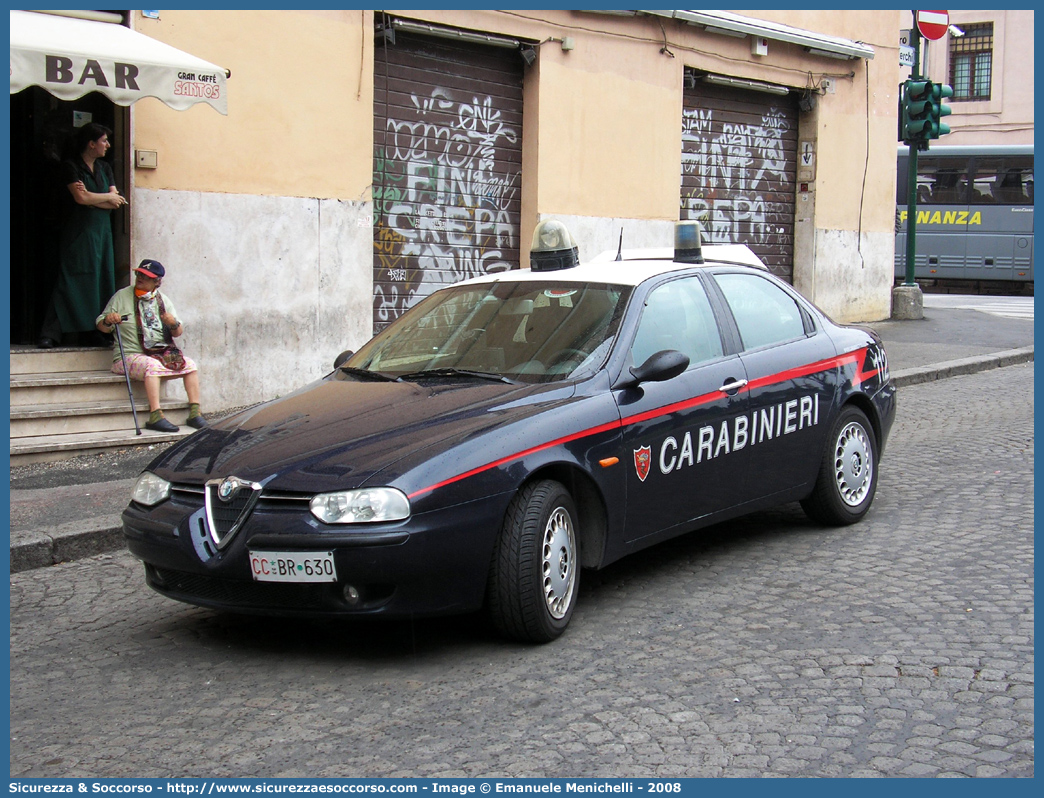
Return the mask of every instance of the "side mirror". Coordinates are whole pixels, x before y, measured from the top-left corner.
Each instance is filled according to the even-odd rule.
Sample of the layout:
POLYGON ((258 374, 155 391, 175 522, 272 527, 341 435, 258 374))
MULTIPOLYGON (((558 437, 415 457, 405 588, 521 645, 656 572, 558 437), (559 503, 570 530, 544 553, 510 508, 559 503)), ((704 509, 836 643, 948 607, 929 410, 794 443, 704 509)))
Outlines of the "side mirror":
POLYGON ((354 355, 354 350, 345 350, 336 357, 334 361, 334 370, 339 368, 350 358, 354 355))
POLYGON ((616 387, 633 387, 645 382, 658 382, 670 380, 684 372, 688 367, 690 360, 688 356, 677 350, 662 350, 652 354, 642 365, 629 369, 631 379, 625 379, 616 387))

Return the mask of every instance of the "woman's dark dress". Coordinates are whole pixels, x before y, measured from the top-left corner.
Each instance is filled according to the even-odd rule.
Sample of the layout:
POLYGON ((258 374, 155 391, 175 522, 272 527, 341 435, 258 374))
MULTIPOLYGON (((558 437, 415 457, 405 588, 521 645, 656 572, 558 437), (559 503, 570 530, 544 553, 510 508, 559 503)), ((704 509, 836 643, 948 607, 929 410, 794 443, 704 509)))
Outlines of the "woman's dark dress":
MULTIPOLYGON (((67 333, 94 330, 96 317, 115 290, 113 239, 110 218, 111 210, 73 203, 60 235, 59 250, 61 267, 54 297, 54 309, 60 322, 62 331, 67 333)), ((94 162, 94 173, 90 170, 80 157, 63 163, 63 177, 66 185, 82 180, 88 192, 106 194, 114 183, 113 173, 108 163, 99 159, 94 162)))

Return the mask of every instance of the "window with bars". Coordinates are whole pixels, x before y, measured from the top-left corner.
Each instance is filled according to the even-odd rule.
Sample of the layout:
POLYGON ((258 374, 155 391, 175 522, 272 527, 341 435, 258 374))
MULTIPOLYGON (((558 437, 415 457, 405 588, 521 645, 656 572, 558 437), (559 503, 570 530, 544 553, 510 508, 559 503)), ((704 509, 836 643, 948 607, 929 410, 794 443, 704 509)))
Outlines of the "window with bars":
POLYGON ((963 24, 964 36, 950 36, 950 84, 954 90, 953 101, 977 101, 990 99, 991 91, 992 58, 993 48, 993 23, 963 24))

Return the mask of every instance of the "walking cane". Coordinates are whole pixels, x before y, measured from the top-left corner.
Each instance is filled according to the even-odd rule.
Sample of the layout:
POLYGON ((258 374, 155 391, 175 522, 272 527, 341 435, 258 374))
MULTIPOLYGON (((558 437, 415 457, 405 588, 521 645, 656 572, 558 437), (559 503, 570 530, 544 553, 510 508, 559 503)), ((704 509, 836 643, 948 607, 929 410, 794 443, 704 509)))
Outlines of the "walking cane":
MULTIPOLYGON (((133 393, 123 345, 120 333, 117 324, 113 330, 113 334, 118 344, 125 377, 133 417, 137 436, 142 434, 136 413, 135 400, 133 393)), ((121 316, 121 323, 127 320, 128 315, 121 316)))

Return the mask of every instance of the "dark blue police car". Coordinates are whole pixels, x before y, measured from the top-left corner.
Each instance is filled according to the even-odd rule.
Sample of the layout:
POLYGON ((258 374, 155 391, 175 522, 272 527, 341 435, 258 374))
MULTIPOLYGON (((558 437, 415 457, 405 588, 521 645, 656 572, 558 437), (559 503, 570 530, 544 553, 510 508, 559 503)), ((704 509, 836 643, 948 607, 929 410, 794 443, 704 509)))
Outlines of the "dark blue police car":
POLYGON ((597 569, 646 546, 760 508, 798 500, 813 519, 831 526, 858 522, 874 501, 880 459, 896 410, 882 342, 873 332, 835 324, 789 286, 770 275, 746 246, 698 246, 698 235, 681 226, 674 252, 612 253, 578 266, 574 241, 561 223, 547 219, 536 230, 530 268, 489 275, 442 289, 425 299, 355 353, 342 354, 330 375, 297 391, 201 430, 160 456, 139 479, 122 520, 130 551, 144 562, 147 584, 169 598, 216 609, 286 615, 396 616, 468 612, 485 607, 499 631, 517 639, 540 642, 555 639, 571 620, 582 568, 597 569))

